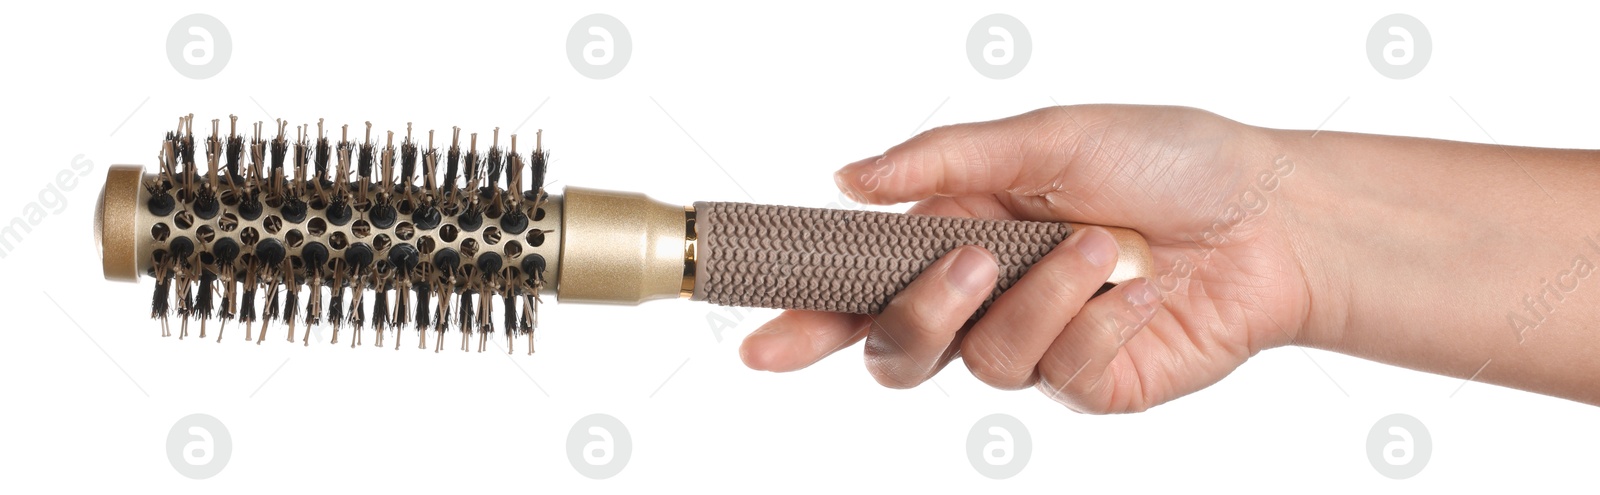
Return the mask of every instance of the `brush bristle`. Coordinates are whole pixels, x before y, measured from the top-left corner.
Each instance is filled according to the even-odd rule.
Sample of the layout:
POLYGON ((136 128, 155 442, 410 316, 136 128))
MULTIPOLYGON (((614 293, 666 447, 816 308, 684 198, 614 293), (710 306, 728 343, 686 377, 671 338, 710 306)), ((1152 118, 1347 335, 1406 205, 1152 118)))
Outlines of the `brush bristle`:
MULTIPOLYGON (((485 154, 480 154, 475 133, 463 144, 456 129, 446 151, 444 170, 436 170, 439 154, 430 131, 426 145, 415 141, 409 123, 402 139, 375 137, 370 122, 353 137, 344 125, 337 140, 330 139, 322 122, 291 127, 289 122, 255 123, 253 137, 238 132, 236 118, 224 126, 213 120, 211 137, 204 138, 205 168, 195 163, 196 144, 191 114, 161 140, 158 174, 143 184, 151 199, 143 206, 159 225, 151 237, 151 275, 157 279, 150 310, 167 335, 168 318, 176 314, 186 335, 189 319, 199 319, 202 337, 207 319, 240 320, 249 339, 257 321, 262 341, 270 325, 287 325, 291 341, 296 324, 333 326, 333 341, 346 321, 356 329, 353 347, 368 326, 376 333, 376 344, 406 328, 443 333, 449 328, 480 336, 480 351, 486 336, 495 332, 492 314, 496 294, 502 302, 506 335, 531 332, 533 302, 546 283, 545 263, 521 263, 520 257, 540 256, 517 243, 529 219, 540 218, 547 152, 540 147, 519 156, 513 135, 510 149, 500 146, 498 128, 485 154), (518 296, 528 298, 519 309, 518 296)), ((559 226, 559 218, 544 221, 559 226)))

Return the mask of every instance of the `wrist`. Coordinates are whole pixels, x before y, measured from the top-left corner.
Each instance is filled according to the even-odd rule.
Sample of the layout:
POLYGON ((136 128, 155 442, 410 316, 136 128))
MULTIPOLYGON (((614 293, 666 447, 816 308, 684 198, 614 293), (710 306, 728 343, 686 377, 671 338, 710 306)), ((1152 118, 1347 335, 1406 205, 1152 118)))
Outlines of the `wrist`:
POLYGON ((1275 170, 1286 170, 1273 200, 1274 221, 1281 227, 1305 283, 1306 303, 1305 320, 1297 322, 1283 322, 1294 335, 1288 344, 1319 348, 1336 348, 1344 338, 1351 318, 1352 282, 1350 270, 1353 253, 1346 251, 1340 240, 1362 234, 1368 223, 1349 210, 1349 191, 1359 189, 1342 170, 1345 160, 1343 148, 1334 142, 1349 136, 1303 131, 1261 129, 1273 157, 1275 170))

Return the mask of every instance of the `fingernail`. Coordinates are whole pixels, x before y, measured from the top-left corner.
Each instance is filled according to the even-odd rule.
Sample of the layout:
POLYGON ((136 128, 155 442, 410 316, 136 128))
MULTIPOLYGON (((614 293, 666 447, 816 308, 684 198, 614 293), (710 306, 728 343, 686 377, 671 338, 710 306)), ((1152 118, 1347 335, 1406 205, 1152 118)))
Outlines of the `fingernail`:
POLYGON ((1103 267, 1117 259, 1118 250, 1114 238, 1103 229, 1090 227, 1082 231, 1074 246, 1092 266, 1103 267))
POLYGON ((948 270, 946 279, 952 288, 961 293, 970 295, 988 292, 990 285, 995 281, 998 274, 998 268, 988 255, 979 248, 965 247, 960 251, 948 270))
POLYGON ((1135 308, 1144 309, 1154 305, 1160 298, 1159 294, 1151 283, 1142 280, 1134 283, 1135 287, 1131 287, 1125 293, 1126 300, 1135 308))

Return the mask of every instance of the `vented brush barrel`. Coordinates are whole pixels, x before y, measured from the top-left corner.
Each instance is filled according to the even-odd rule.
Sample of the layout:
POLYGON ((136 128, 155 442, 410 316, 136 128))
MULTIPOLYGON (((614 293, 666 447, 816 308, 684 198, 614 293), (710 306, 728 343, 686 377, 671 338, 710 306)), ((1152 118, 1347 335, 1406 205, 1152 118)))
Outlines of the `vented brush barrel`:
MULTIPOLYGON (((526 225, 501 220, 511 216, 500 212, 483 213, 481 219, 447 214, 435 219, 416 220, 414 211, 397 210, 386 220, 374 211, 358 211, 341 221, 329 217, 339 214, 323 207, 263 204, 257 212, 229 197, 220 198, 215 212, 201 213, 183 205, 165 206, 142 185, 158 178, 138 165, 112 165, 95 211, 95 233, 106 279, 131 282, 153 274, 155 260, 178 249, 210 259, 216 246, 230 246, 250 257, 283 251, 275 256, 290 260, 297 271, 305 268, 307 256, 322 260, 364 258, 386 270, 402 263, 472 265, 480 267, 491 262, 502 267, 514 267, 534 259, 544 271, 546 293, 554 293, 562 265, 563 198, 555 194, 540 202, 524 201, 522 211, 526 225)), ((605 218, 605 212, 579 215, 597 220, 605 218)), ((593 255, 579 257, 584 264, 596 261, 593 255)), ((592 239, 594 228, 583 228, 585 235, 592 239)), ((592 274, 597 268, 584 266, 583 271, 592 274)), ((682 231, 681 207, 677 223, 682 231)), ((613 253, 620 247, 611 243, 613 253)))

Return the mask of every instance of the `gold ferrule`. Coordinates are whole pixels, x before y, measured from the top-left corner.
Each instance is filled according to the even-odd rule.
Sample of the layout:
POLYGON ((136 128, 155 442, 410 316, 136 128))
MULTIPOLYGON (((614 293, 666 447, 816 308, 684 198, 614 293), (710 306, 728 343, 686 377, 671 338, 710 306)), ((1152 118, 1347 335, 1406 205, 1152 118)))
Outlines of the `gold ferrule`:
POLYGON ((565 190, 561 238, 561 276, 557 288, 558 299, 564 302, 635 304, 654 299, 675 298, 693 290, 692 267, 688 266, 694 242, 691 227, 685 227, 693 215, 682 206, 663 203, 639 193, 608 191, 568 186, 565 190))

